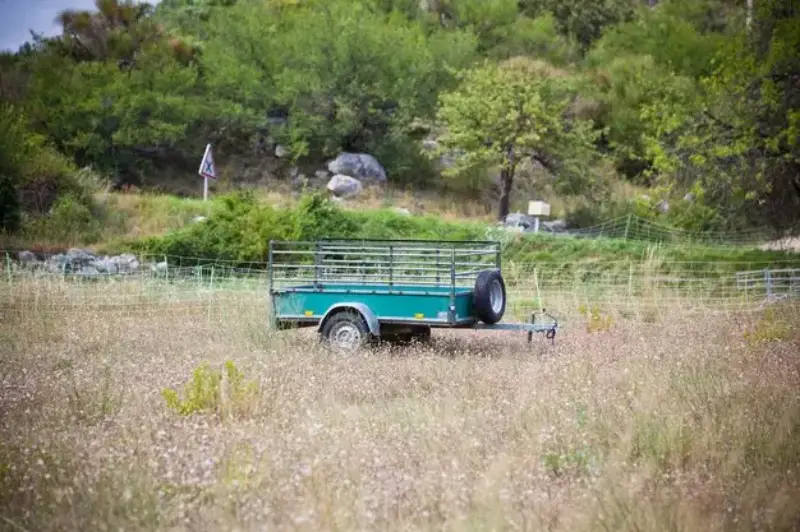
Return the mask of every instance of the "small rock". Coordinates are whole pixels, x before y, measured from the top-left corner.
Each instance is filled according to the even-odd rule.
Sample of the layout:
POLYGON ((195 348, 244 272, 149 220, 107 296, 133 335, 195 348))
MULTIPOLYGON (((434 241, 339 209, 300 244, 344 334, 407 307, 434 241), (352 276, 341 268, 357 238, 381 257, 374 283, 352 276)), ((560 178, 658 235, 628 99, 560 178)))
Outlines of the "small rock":
POLYGON ((67 256, 70 262, 71 262, 75 265, 85 265, 98 258, 92 253, 87 250, 84 250, 76 248, 72 248, 67 251, 67 256))
POLYGON ((205 221, 207 218, 204 216, 199 215, 194 217, 193 217, 192 221, 195 223, 199 223, 205 221))
POLYGON ((349 176, 337 174, 333 176, 327 185, 327 189, 331 191, 336 197, 343 198, 356 196, 363 191, 363 185, 359 180, 349 176))
POLYGON ((36 257, 32 252, 25 250, 26 251, 21 251, 18 255, 18 260, 22 262, 33 262, 37 261, 36 257))
POLYGON ((665 214, 669 212, 669 204, 667 200, 663 200, 658 203, 657 208, 660 213, 665 214))
POLYGON ((299 175, 295 177, 292 181, 292 186, 297 189, 303 188, 303 187, 307 185, 307 177, 303 174, 299 174, 299 175))
POLYGON ((439 146, 439 144, 436 140, 432 139, 426 139, 422 141, 422 146, 423 150, 428 151, 432 151, 436 150, 439 146))
POLYGON ((330 177, 330 173, 326 170, 316 170, 314 174, 316 179, 323 180, 327 179, 330 177))
POLYGON ((58 254, 50 257, 46 262, 46 268, 52 273, 56 274, 60 274, 65 273, 72 270, 71 266, 72 262, 68 256, 64 254, 58 254))
POLYGON ((82 277, 88 277, 90 278, 99 276, 99 271, 93 266, 84 266, 75 274, 82 277))
POLYGON ((542 221, 540 226, 542 226, 551 232, 562 232, 567 230, 567 224, 565 220, 556 219, 558 220, 546 221, 542 221))
POLYGON ((525 229, 532 228, 535 222, 531 216, 522 213, 516 212, 518 213, 512 213, 506 216, 504 226, 508 228, 519 227, 525 229))
POLYGON ((99 273, 110 274, 114 274, 118 273, 118 265, 110 260, 106 257, 102 259, 97 259, 91 262, 88 266, 95 268, 99 273))
POLYGON ((695 199, 695 195, 691 192, 684 195, 683 200, 687 202, 693 202, 695 199))
POLYGON ((406 208, 399 207, 395 207, 393 210, 395 213, 404 216, 411 216, 412 213, 406 208))
POLYGON ((284 146, 279 144, 275 147, 275 151, 274 152, 276 157, 280 158, 284 158, 290 155, 290 151, 284 146))
POLYGON ((119 273, 131 273, 137 271, 139 267, 139 261, 133 254, 125 254, 109 258, 109 262, 115 264, 119 273))

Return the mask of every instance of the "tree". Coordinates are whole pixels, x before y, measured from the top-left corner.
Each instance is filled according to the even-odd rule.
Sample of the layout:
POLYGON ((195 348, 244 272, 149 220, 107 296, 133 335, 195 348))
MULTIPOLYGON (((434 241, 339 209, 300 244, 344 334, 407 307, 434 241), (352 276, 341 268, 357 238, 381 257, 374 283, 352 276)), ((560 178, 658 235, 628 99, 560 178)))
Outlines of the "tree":
POLYGON ((582 120, 568 118, 573 98, 566 75, 541 62, 516 59, 497 65, 488 63, 464 73, 461 87, 441 95, 437 118, 446 133, 439 139, 440 146, 438 153, 454 150, 463 154, 453 172, 459 172, 474 166, 496 165, 500 167, 501 195, 497 214, 501 220, 507 216, 510 206, 510 195, 517 167, 526 157, 534 159, 561 179, 570 181, 582 163, 591 157, 593 136, 590 132, 591 124, 582 120))
POLYGON ((414 140, 404 133, 415 117, 432 116, 435 112, 437 92, 451 80, 447 66, 462 67, 474 54, 475 42, 468 33, 457 31, 426 36, 421 24, 398 12, 387 14, 370 2, 337 0, 329 1, 313 0, 301 3, 256 0, 237 4, 220 12, 212 19, 211 36, 204 56, 211 88, 220 98, 237 101, 265 121, 269 112, 279 110, 285 119, 270 131, 273 138, 289 146, 294 156, 328 157, 340 151, 370 151, 380 158, 391 171, 410 164, 389 160, 406 145, 414 140))
POLYGON ((662 99, 644 107, 645 118, 653 125, 647 139, 650 152, 663 181, 681 190, 700 185, 709 200, 715 204, 729 221, 747 225, 768 223, 776 229, 800 228, 800 92, 800 54, 800 11, 776 0, 758 2, 750 30, 742 26, 716 58, 716 67, 712 74, 702 79, 702 93, 696 98, 662 99))
POLYGON ((597 0, 593 1, 579 0, 519 0, 519 5, 525 14, 532 17, 537 17, 548 12, 555 16, 561 33, 576 40, 583 50, 587 50, 596 39, 601 36, 606 28, 623 21, 630 20, 634 15, 639 0, 597 0))

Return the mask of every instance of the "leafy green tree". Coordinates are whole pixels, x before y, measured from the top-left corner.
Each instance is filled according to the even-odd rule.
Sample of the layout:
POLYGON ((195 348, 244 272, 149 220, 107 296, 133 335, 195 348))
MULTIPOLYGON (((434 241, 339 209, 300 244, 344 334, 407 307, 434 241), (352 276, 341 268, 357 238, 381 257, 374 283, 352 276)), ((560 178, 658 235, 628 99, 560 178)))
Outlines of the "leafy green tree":
POLYGON ((573 63, 579 58, 579 50, 577 44, 572 40, 560 34, 557 28, 555 18, 549 13, 543 13, 535 18, 519 15, 510 25, 498 27, 490 33, 491 43, 485 54, 491 58, 502 60, 517 56, 529 56, 547 60, 552 64, 562 66, 573 63))
POLYGON ((758 3, 751 29, 741 28, 718 56, 714 73, 702 80, 703 93, 698 98, 661 99, 646 107, 644 111, 653 128, 647 137, 650 153, 663 180, 678 188, 686 188, 699 184, 709 200, 718 207, 729 222, 754 224, 766 222, 776 228, 797 228, 800 223, 800 103, 800 91, 797 75, 800 70, 800 13, 777 1, 766 0, 758 3))
POLYGON ((559 31, 564 35, 576 40, 583 50, 587 50, 595 40, 601 36, 605 29, 618 23, 632 19, 639 4, 639 0, 599 0, 595 1, 575 0, 519 0, 519 5, 525 14, 534 18, 548 12, 553 14, 557 22, 559 31))
POLYGON ((59 61, 58 57, 44 56, 34 68, 26 106, 36 128, 47 132, 61 150, 74 156, 80 165, 90 164, 125 177, 136 176, 137 159, 143 160, 152 152, 169 148, 184 137, 187 125, 196 117, 194 109, 196 97, 195 89, 197 78, 196 68, 182 66, 165 51, 163 45, 153 44, 141 50, 137 59, 138 68, 122 71, 110 61, 96 61, 76 63, 59 61), (60 79, 62 83, 54 84, 53 79, 60 79))
POLYGON ((456 32, 427 36, 420 24, 395 11, 387 15, 371 3, 339 0, 296 3, 257 0, 252 2, 241 2, 219 13, 212 21, 210 31, 212 36, 204 56, 209 85, 216 95, 239 103, 264 121, 269 112, 277 110, 289 119, 281 126, 273 127, 271 132, 276 139, 288 145, 295 156, 327 157, 341 150, 381 152, 385 143, 403 135, 415 117, 431 116, 435 110, 437 92, 451 80, 447 66, 461 67, 472 57, 475 45, 468 33, 456 32))
POLYGON ((587 67, 601 68, 614 62, 623 56, 650 56, 659 68, 694 78, 709 74, 713 68, 713 61, 726 37, 719 33, 701 33, 690 20, 682 17, 683 12, 677 12, 670 2, 642 11, 636 19, 610 27, 594 45, 587 56, 587 67))
POLYGON ((440 152, 458 150, 463 154, 453 172, 458 172, 475 166, 496 165, 500 167, 501 196, 498 208, 498 216, 502 221, 509 212, 510 196, 517 168, 524 158, 532 158, 553 172, 562 182, 564 191, 574 186, 574 177, 586 169, 585 163, 591 157, 593 136, 588 122, 566 118, 573 99, 567 77, 543 63, 522 59, 497 65, 490 63, 465 72, 460 87, 441 96, 438 118, 446 133, 440 138, 440 152))

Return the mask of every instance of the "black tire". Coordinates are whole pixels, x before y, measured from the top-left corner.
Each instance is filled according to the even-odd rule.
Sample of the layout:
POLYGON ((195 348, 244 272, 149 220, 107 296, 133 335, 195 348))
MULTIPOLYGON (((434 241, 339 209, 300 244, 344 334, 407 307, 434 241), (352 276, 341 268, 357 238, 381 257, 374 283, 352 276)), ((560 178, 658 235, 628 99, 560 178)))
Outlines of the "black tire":
POLYGON ((506 307, 506 290, 504 281, 499 271, 495 270, 486 270, 479 273, 474 286, 473 295, 473 307, 475 315, 483 322, 487 324, 494 324, 500 321, 504 314, 506 307))
POLYGON ((352 351, 370 343, 372 338, 367 322, 361 314, 355 311, 341 311, 330 317, 323 325, 320 335, 324 342, 331 347, 339 350, 348 351, 352 351))

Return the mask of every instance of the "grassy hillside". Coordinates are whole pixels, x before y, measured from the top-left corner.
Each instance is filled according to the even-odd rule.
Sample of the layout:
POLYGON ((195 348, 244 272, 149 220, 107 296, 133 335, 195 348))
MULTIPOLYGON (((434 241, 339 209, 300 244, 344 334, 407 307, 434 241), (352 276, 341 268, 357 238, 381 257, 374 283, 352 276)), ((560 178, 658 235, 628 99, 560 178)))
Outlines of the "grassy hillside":
POLYGON ((100 252, 111 253, 123 251, 170 256, 185 265, 221 261, 251 265, 266 262, 268 241, 272 239, 315 239, 324 237, 407 239, 495 239, 504 242, 503 255, 506 264, 547 264, 568 271, 578 267, 600 271, 624 268, 629 261, 658 263, 661 271, 709 271, 726 272, 800 262, 799 254, 776 251, 767 251, 745 246, 716 246, 640 239, 587 238, 580 238, 563 235, 516 233, 499 228, 488 218, 467 218, 453 210, 423 214, 398 212, 398 207, 414 209, 407 198, 385 199, 382 205, 369 198, 353 203, 338 204, 319 194, 306 194, 295 197, 280 196, 260 197, 255 193, 239 193, 214 198, 207 202, 152 195, 126 196, 110 195, 105 205, 118 225, 107 224, 105 237, 91 247, 100 252), (195 216, 204 216, 203 220, 195 221, 195 216))
POLYGON ((503 256, 507 264, 556 264, 565 271, 589 266, 598 271, 624 268, 627 262, 660 261, 665 272, 671 269, 706 271, 712 264, 715 271, 762 268, 771 265, 800 262, 799 254, 779 251, 765 251, 745 246, 715 246, 676 242, 666 243, 644 239, 586 238, 547 234, 515 233, 498 228, 489 216, 468 216, 463 213, 479 211, 480 204, 451 205, 445 200, 397 192, 380 198, 376 195, 338 204, 318 194, 245 193, 239 192, 204 201, 157 194, 127 194, 109 193, 98 197, 95 215, 89 220, 71 219, 68 212, 61 218, 51 215, 48 219, 46 234, 33 233, 4 241, 2 248, 57 252, 75 246, 109 254, 128 251, 144 254, 168 255, 185 265, 221 261, 252 264, 265 262, 269 239, 311 239, 329 237, 360 238, 449 239, 496 239, 505 242, 503 256))

